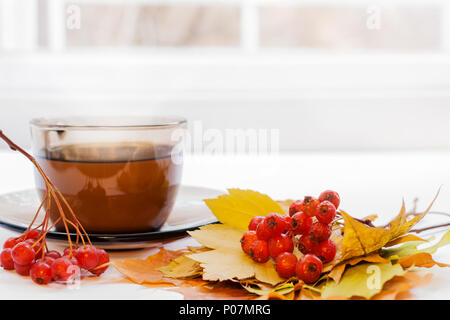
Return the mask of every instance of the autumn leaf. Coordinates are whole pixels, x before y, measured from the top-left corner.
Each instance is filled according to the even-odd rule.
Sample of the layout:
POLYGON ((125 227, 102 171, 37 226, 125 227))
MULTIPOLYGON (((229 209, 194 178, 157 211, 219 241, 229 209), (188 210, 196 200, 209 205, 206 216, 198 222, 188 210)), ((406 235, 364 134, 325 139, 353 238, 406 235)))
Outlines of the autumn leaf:
POLYGON ((364 264, 359 264, 346 270, 341 280, 338 284, 334 280, 329 280, 321 287, 322 291, 322 298, 329 298, 334 297, 341 298, 362 297, 368 299, 380 292, 381 292, 384 284, 395 276, 400 276, 409 271, 403 269, 401 265, 388 263, 362 263, 364 264))
POLYGON ((413 288, 424 285, 430 282, 432 274, 428 273, 424 274, 420 272, 409 271, 402 276, 396 276, 391 279, 384 284, 382 291, 371 298, 373 300, 395 300, 405 298, 409 298, 409 291, 413 288))
POLYGON ((369 254, 380 249, 390 242, 405 234, 428 213, 437 197, 439 193, 439 191, 434 199, 424 213, 420 214, 409 220, 407 218, 404 202, 400 212, 389 224, 386 228, 368 226, 358 221, 343 211, 340 212, 344 220, 344 227, 343 231, 344 235, 342 242, 342 261, 355 257, 369 254))
POLYGON ((450 265, 442 263, 437 262, 433 259, 432 255, 426 252, 419 252, 419 253, 409 256, 398 259, 398 263, 402 265, 403 268, 417 267, 421 267, 430 268, 436 265, 440 267, 450 267, 450 265))
POLYGON ((429 268, 437 265, 441 267, 449 267, 448 264, 437 262, 433 259, 432 254, 435 253, 438 248, 450 244, 450 231, 447 231, 436 244, 422 249, 417 248, 427 242, 429 240, 410 238, 412 240, 394 248, 383 249, 382 254, 386 258, 397 262, 405 268, 408 268, 413 266, 429 268))
POLYGON ((171 261, 168 265, 158 268, 164 275, 171 278, 184 279, 197 277, 202 275, 203 270, 198 262, 189 258, 183 255, 171 261))
POLYGON ((163 247, 159 252, 154 255, 150 256, 146 259, 129 259, 122 261, 113 261, 113 266, 121 273, 134 282, 140 284, 146 283, 161 284, 174 283, 169 279, 164 279, 164 274, 157 269, 166 265, 186 252, 185 250, 174 251, 166 250, 163 247))
POLYGON ((247 255, 241 250, 240 240, 243 232, 227 225, 215 224, 217 225, 209 225, 202 227, 198 230, 189 232, 192 237, 203 245, 214 250, 187 255, 189 258, 199 262, 203 270, 203 279, 211 281, 240 280, 246 279, 254 277, 260 281, 274 286, 284 281, 276 272, 273 260, 263 263, 256 263, 247 255))
POLYGON ((242 285, 244 289, 245 289, 249 292, 260 296, 265 296, 269 297, 270 295, 275 293, 278 295, 286 295, 294 291, 294 284, 292 283, 285 283, 280 285, 276 287, 268 286, 263 284, 253 285, 254 286, 247 284, 243 283, 242 285))
POLYGON ((387 243, 384 247, 390 247, 398 245, 402 243, 414 241, 425 242, 427 241, 413 234, 408 234, 391 241, 387 243))
POLYGON ((219 221, 222 223, 240 230, 246 230, 252 218, 259 215, 265 216, 270 213, 278 213, 283 214, 285 213, 279 204, 266 195, 252 190, 228 189, 229 194, 222 195, 215 199, 205 199, 204 201, 209 208, 219 221))
POLYGON ((346 261, 336 266, 332 269, 328 275, 328 277, 332 279, 337 283, 339 283, 344 272, 347 266, 353 266, 363 261, 365 262, 378 263, 387 263, 390 261, 383 258, 377 253, 374 253, 367 256, 357 257, 346 261))

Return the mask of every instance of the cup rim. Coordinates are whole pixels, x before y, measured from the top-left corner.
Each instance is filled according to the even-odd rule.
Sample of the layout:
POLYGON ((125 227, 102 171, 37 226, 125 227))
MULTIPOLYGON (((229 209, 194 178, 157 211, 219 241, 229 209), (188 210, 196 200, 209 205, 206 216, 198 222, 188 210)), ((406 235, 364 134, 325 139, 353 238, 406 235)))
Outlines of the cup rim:
POLYGON ((45 118, 34 118, 30 121, 30 125, 42 129, 48 129, 63 130, 70 129, 79 130, 110 129, 114 130, 127 129, 159 129, 175 127, 186 124, 188 122, 185 118, 178 116, 151 116, 137 117, 139 116, 113 117, 75 117, 45 118))

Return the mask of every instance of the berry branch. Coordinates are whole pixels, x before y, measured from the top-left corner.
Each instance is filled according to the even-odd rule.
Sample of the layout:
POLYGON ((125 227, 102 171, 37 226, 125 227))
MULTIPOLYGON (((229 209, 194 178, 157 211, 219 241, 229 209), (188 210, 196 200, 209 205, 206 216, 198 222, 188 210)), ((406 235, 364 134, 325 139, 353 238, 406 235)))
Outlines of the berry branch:
POLYGON ((22 275, 30 275, 37 284, 47 284, 53 280, 62 282, 66 282, 79 272, 80 267, 97 276, 105 272, 109 265, 109 255, 102 249, 98 249, 93 246, 86 231, 77 218, 70 205, 59 190, 45 173, 35 158, 11 140, 0 129, 0 138, 7 143, 11 150, 19 152, 31 161, 45 183, 46 189, 45 196, 26 231, 21 236, 8 239, 4 244, 0 259, 3 269, 13 270, 22 275), (69 245, 64 252, 64 258, 57 251, 49 251, 46 240, 47 233, 59 222, 63 223, 69 245), (50 226, 50 210, 53 200, 58 210, 59 216, 50 226), (37 227, 33 227, 44 206, 46 208, 45 215, 42 221, 37 227), (69 230, 69 225, 76 231, 76 242, 73 244, 69 230), (78 248, 79 239, 82 243, 82 247, 78 248), (70 221, 67 216, 71 217, 70 221))

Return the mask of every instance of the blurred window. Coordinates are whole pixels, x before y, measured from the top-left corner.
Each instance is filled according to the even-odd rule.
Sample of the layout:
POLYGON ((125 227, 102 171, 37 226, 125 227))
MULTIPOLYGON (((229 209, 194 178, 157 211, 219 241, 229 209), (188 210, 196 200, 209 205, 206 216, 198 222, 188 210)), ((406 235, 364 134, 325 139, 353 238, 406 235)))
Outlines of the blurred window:
POLYGON ((361 0, 163 0, 0 0, 0 44, 3 49, 27 50, 41 48, 52 50, 90 48, 198 48, 233 49, 258 52, 273 49, 309 49, 331 51, 339 51, 438 52, 447 48, 450 20, 448 1, 412 0, 369 1, 361 0))

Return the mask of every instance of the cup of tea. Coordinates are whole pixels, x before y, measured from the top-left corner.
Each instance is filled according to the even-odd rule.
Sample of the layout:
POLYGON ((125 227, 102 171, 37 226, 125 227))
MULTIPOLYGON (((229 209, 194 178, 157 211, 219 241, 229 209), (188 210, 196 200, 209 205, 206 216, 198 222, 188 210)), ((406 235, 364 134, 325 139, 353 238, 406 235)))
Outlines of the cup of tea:
MULTIPOLYGON (((179 117, 138 117, 134 118, 81 118, 35 119, 31 121, 32 147, 34 156, 43 170, 69 203, 77 217, 88 233, 137 233, 157 230, 165 223, 173 207, 181 181, 183 148, 181 142, 186 129, 186 120, 179 117)), ((46 186, 40 175, 36 171, 35 181, 38 192, 43 201, 46 194, 46 186)), ((55 222, 60 217, 56 205, 53 201, 49 208, 51 221, 55 222)), ((64 230, 63 224, 59 223, 54 227, 58 230, 64 230)))

